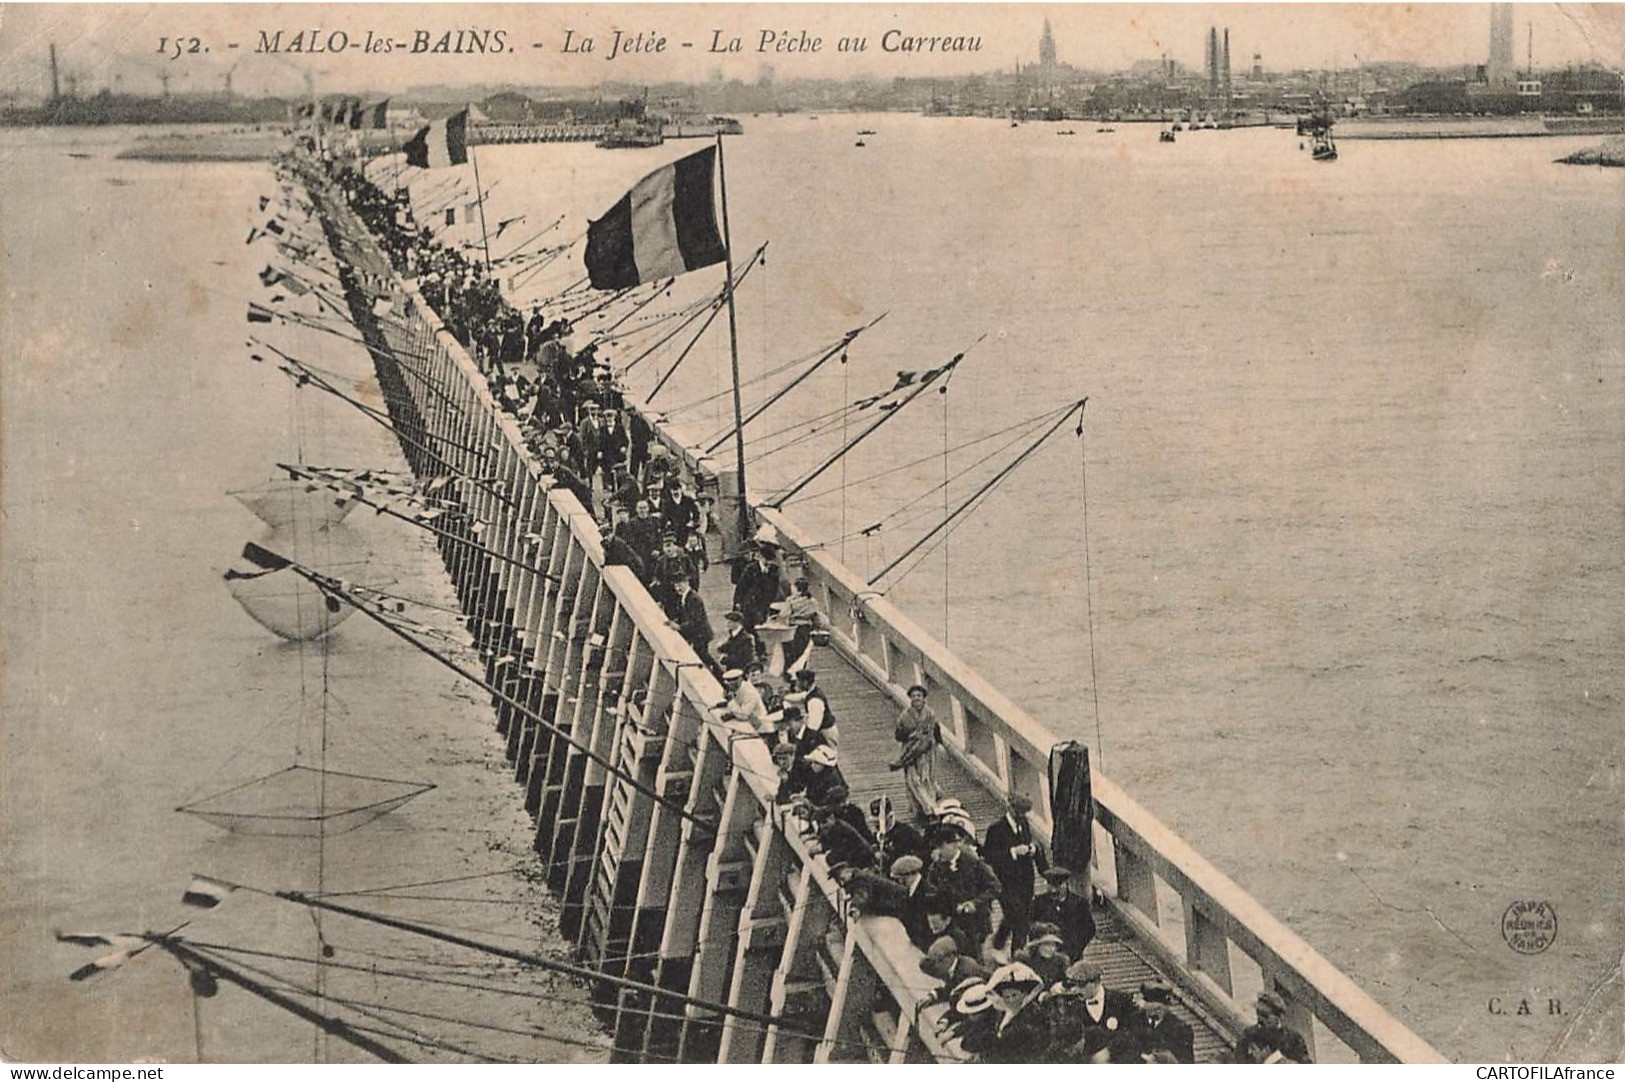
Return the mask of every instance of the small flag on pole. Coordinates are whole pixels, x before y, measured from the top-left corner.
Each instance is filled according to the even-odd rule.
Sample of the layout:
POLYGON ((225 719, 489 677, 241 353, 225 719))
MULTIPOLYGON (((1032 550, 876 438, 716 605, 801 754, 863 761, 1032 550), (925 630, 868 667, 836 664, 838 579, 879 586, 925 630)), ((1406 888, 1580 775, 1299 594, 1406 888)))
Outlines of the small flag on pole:
MULTIPOLYGON (((250 541, 241 552, 238 564, 225 572, 223 578, 229 581, 258 578, 290 566, 290 561, 250 541)), ((198 877, 194 882, 194 886, 200 882, 209 882, 202 877, 198 877)), ((188 904, 202 904, 194 902, 188 904)))
MULTIPOLYGON (((234 884, 204 876, 195 876, 181 898, 182 904, 203 908, 214 908, 239 888, 234 884)), ((255 545, 250 544, 244 548, 244 557, 249 557, 249 550, 253 549, 268 556, 272 555, 255 545)), ((282 566, 286 566, 287 561, 281 561, 282 566)))
POLYGON ((142 945, 146 942, 142 937, 125 934, 79 933, 56 931, 55 938, 60 942, 71 943, 82 946, 103 946, 127 949, 142 945))
POLYGON ((585 261, 592 288, 602 290, 627 288, 720 263, 728 256, 718 229, 714 195, 716 147, 712 145, 645 176, 600 219, 589 224, 585 261))
POLYGON ((436 121, 421 129, 403 146, 408 164, 422 168, 442 168, 464 164, 468 161, 466 134, 468 112, 466 108, 443 120, 436 121))
POLYGON ((74 943, 83 946, 108 946, 117 948, 78 968, 68 975, 71 981, 83 981, 100 973, 119 967, 133 955, 145 949, 149 942, 141 936, 121 934, 79 933, 65 933, 60 931, 55 934, 58 941, 74 943))

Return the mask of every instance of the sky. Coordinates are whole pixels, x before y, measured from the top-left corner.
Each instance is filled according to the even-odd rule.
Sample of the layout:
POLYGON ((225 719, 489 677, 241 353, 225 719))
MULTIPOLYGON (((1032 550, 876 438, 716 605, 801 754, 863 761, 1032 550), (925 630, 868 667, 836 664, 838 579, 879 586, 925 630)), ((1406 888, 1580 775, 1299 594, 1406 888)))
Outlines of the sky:
MULTIPOLYGON (((1230 28, 1233 67, 1243 71, 1258 52, 1266 69, 1349 68, 1372 61, 1408 61, 1436 67, 1483 63, 1489 51, 1488 3, 1348 4, 865 3, 861 4, 226 4, 192 4, 0 4, 0 90, 36 95, 48 88, 46 46, 55 41, 64 78, 74 77, 82 94, 105 88, 131 93, 156 93, 166 71, 174 92, 218 91, 229 68, 237 94, 300 94, 308 71, 318 91, 400 91, 428 84, 572 85, 730 79, 756 82, 770 71, 776 79, 946 76, 1003 70, 1036 60, 1040 30, 1049 19, 1061 62, 1110 71, 1165 55, 1200 71, 1208 27, 1230 28), (501 31, 501 52, 469 53, 413 51, 461 31, 501 31), (980 48, 945 52, 887 49, 906 38, 977 39, 980 48), (350 44, 341 54, 285 51, 302 30, 325 44, 350 44), (614 31, 665 44, 659 51, 616 51, 614 31), (284 52, 273 55, 258 51, 262 31, 270 39, 280 29, 284 52), (375 43, 392 42, 389 52, 367 52, 368 32, 375 43), (864 39, 862 52, 841 46, 864 39)), ((1536 67, 1588 62, 1625 69, 1625 4, 1515 4, 1515 56, 1522 66, 1533 26, 1536 67)))

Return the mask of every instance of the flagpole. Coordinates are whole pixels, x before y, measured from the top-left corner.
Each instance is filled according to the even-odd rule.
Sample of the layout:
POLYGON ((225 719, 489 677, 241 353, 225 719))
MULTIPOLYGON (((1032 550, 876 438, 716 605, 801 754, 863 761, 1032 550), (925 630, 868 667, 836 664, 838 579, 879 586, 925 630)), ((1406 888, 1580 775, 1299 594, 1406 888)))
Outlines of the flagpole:
POLYGON ((477 157, 472 140, 468 138, 468 125, 465 120, 465 138, 470 161, 473 165, 478 211, 480 219, 483 246, 486 266, 489 271, 491 260, 483 201, 483 189, 477 163, 477 157))
POLYGON ((726 177, 723 156, 722 132, 716 132, 717 157, 722 209, 722 219, 726 277, 725 282, 731 359, 738 505, 738 535, 741 549, 751 534, 746 482, 744 430, 742 404, 732 252, 726 189, 726 177))

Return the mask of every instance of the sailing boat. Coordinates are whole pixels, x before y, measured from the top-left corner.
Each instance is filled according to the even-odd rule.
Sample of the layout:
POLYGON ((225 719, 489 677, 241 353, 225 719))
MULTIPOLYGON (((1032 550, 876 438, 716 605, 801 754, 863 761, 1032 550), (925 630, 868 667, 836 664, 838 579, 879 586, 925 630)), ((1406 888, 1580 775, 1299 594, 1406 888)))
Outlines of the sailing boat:
POLYGON ((1331 134, 1330 125, 1325 127, 1317 129, 1313 135, 1311 153, 1313 160, 1323 162, 1337 161, 1338 153, 1331 134))

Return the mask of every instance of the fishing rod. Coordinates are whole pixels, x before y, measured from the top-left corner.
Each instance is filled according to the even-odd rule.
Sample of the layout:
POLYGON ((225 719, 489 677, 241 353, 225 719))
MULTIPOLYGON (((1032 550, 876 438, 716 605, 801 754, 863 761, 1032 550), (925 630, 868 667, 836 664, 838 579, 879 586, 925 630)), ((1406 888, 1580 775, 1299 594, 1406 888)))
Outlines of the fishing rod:
MULTIPOLYGON (((310 385, 331 394, 355 408, 376 423, 389 430, 401 440, 411 445, 437 461, 441 461, 440 454, 427 446, 420 440, 403 432, 388 414, 346 393, 330 383, 307 365, 270 344, 252 337, 249 344, 260 346, 277 354, 286 363, 279 367, 300 386, 310 385)), ((425 429, 421 430, 421 435, 483 461, 489 458, 487 451, 465 445, 425 429)), ((251 360, 264 361, 263 357, 257 354, 250 354, 251 360)))
POLYGON ((658 329, 667 324, 685 319, 705 310, 717 301, 721 293, 705 295, 680 307, 657 312, 636 319, 630 327, 613 334, 604 334, 594 340, 597 345, 609 344, 624 345, 633 338, 658 329))
MULTIPOLYGON (((644 401, 651 401, 668 382, 724 309, 726 304, 724 292, 716 297, 709 305, 709 311, 703 322, 690 340, 683 348, 672 364, 657 382, 644 401)), ((651 351, 668 340, 674 335, 662 340, 643 355, 651 351)), ((679 331, 698 316, 698 312, 690 320, 679 326, 679 331)), ((625 371, 630 371, 630 363, 625 371)))
POLYGON ((598 334, 593 340, 594 346, 606 338, 616 329, 663 295, 670 287, 676 278, 668 278, 658 288, 647 297, 634 305, 623 315, 609 326, 600 330, 598 334))
MULTIPOLYGON (((707 320, 707 327, 717 311, 725 302, 720 290, 717 294, 692 307, 673 328, 647 347, 620 370, 622 376, 669 343, 709 310, 712 314, 707 320)), ((618 338, 619 341, 657 325, 652 323, 647 327, 637 328, 618 338)))
MULTIPOLYGON (((430 216, 441 213, 448 208, 454 208, 461 200, 465 205, 469 201, 465 190, 459 182, 452 191, 440 193, 444 200, 434 207, 425 209, 430 216)), ((488 196, 501 181, 496 181, 490 186, 484 189, 484 196, 488 196)), ((484 197, 476 191, 473 199, 477 201, 484 197)))
MULTIPOLYGON (((277 463, 276 467, 288 472, 291 478, 310 480, 333 491, 346 493, 357 502, 378 512, 412 524, 455 543, 463 545, 500 562, 537 574, 551 582, 558 583, 563 581, 560 577, 438 526, 429 518, 419 518, 399 511, 385 503, 370 499, 355 487, 325 476, 314 468, 277 463)), ((427 509, 440 514, 467 515, 463 510, 427 509)), ((477 485, 479 480, 466 475, 457 475, 477 485)), ((499 493, 491 492, 499 499, 503 498, 499 493)), ((516 507, 510 500, 509 507, 516 507)))
MULTIPOLYGON (((757 407, 740 422, 740 428, 754 420, 813 374, 833 357, 844 352, 859 335, 884 319, 887 313, 883 311, 879 316, 862 326, 848 331, 837 345, 829 349, 807 369, 757 407)), ((713 454, 722 448, 733 436, 735 429, 730 427, 726 432, 705 448, 705 454, 713 454)))
MULTIPOLYGON (((821 344, 770 369, 742 381, 741 386, 748 387, 767 382, 773 378, 807 363, 830 348, 838 348, 838 345, 825 346, 821 344)), ((731 395, 731 387, 664 410, 662 416, 669 417, 696 409, 731 395)))
POLYGON ((726 305, 726 298, 764 258, 767 244, 763 244, 734 276, 708 303, 706 307, 696 306, 694 312, 671 333, 650 346, 623 369, 629 372, 633 366, 667 343, 697 318, 700 312, 709 310, 702 325, 646 398, 650 402, 685 360, 726 305))
POLYGON ((858 435, 849 441, 821 464, 795 482, 786 490, 765 501, 764 506, 780 509, 784 502, 799 492, 882 426, 898 415, 941 376, 952 373, 966 354, 961 352, 941 367, 930 370, 922 377, 905 398, 888 409, 883 407, 882 415, 858 435))
POLYGON ((581 980, 642 993, 765 1026, 775 1026, 798 1035, 821 1040, 822 1033, 799 1027, 789 1018, 705 999, 626 977, 606 973, 528 952, 503 947, 402 919, 329 901, 324 898, 300 890, 255 891, 300 905, 317 908, 537 967, 581 980))
MULTIPOLYGON (((315 998, 328 1005, 348 1009, 378 1024, 374 1026, 352 1023, 351 1030, 438 1051, 445 1051, 484 1063, 520 1063, 514 1060, 476 1049, 441 1036, 433 1036, 400 1020, 400 1016, 505 1034, 544 1039, 550 1043, 603 1049, 601 1045, 591 1044, 542 1029, 524 1029, 449 1015, 335 994, 323 988, 309 987, 266 967, 239 962, 240 970, 285 988, 293 994, 315 998)), ((235 953, 258 954, 262 952, 243 951, 235 952, 230 947, 187 940, 201 956, 212 961, 224 961, 223 955, 235 953)), ((324 959, 309 959, 322 970, 348 968, 324 959)), ((272 956, 288 961, 301 960, 290 956, 272 956)), ((539 1000, 547 997, 532 993, 539 1000)), ((394 975, 377 970, 382 975, 394 975)))
POLYGON ((565 216, 561 214, 550 224, 539 230, 493 261, 495 264, 500 264, 510 259, 527 248, 536 241, 558 227, 565 220, 565 216))
POLYGON ((572 738, 568 732, 526 704, 418 640, 392 623, 387 617, 352 599, 341 581, 304 566, 250 541, 244 548, 242 556, 259 566, 274 570, 288 568, 310 583, 326 596, 351 605, 384 628, 488 693, 495 699, 538 725, 656 803, 691 823, 709 838, 716 838, 715 826, 691 813, 684 805, 669 798, 611 760, 572 738))
MULTIPOLYGON (((520 282, 532 276, 552 263, 561 255, 572 249, 585 235, 585 231, 570 240, 545 252, 543 258, 515 276, 512 287, 516 291, 520 282)), ((558 298, 578 288, 589 281, 589 277, 585 275, 556 294, 545 299, 545 303, 554 304, 558 298)))
POLYGON ((874 586, 890 572, 964 513, 977 501, 1003 480, 1033 454, 1076 412, 1079 420, 1079 434, 1081 435, 1082 416, 1088 400, 1086 396, 1070 405, 1050 427, 1012 461, 1000 470, 932 529, 891 562, 877 574, 868 580, 868 585, 874 586))
MULTIPOLYGON (((363 338, 347 334, 334 327, 303 315, 272 308, 250 300, 246 317, 248 322, 268 323, 280 318, 283 322, 329 334, 342 340, 362 345, 370 350, 370 346, 363 338)), ((347 314, 340 313, 347 319, 347 314)))
POLYGON ((319 1028, 324 1032, 368 1053, 387 1063, 406 1063, 411 1062, 393 1049, 357 1031, 346 1022, 312 1009, 235 970, 218 959, 207 958, 168 935, 152 937, 159 947, 175 957, 190 971, 196 969, 225 980, 319 1028))

